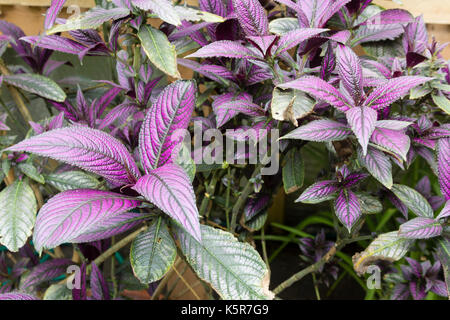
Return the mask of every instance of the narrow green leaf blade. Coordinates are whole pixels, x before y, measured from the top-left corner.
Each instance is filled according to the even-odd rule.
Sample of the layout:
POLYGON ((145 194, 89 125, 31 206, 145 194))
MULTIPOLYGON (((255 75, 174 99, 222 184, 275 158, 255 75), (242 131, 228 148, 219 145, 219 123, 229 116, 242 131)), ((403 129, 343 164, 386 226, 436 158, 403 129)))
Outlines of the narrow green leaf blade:
POLYGON ((282 169, 283 184, 286 194, 292 193, 298 190, 303 186, 304 176, 304 164, 303 159, 299 148, 293 148, 286 154, 285 159, 285 163, 282 169))
POLYGON ((42 75, 34 74, 22 73, 24 74, 18 74, 3 76, 3 81, 11 85, 22 89, 40 96, 45 98, 59 102, 63 102, 66 98, 65 92, 61 89, 59 85, 51 79, 42 75))

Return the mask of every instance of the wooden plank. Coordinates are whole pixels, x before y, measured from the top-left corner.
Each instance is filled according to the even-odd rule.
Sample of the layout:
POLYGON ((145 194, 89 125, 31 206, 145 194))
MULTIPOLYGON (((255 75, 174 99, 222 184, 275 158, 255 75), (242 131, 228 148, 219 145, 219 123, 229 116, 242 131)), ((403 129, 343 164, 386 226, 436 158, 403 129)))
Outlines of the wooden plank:
POLYGON ((450 0, 403 0, 401 5, 393 1, 385 0, 376 0, 373 2, 388 9, 397 8, 401 8, 409 11, 415 16, 424 15, 424 19, 426 23, 439 24, 450 24, 450 0))
MULTIPOLYGON (((46 7, 50 6, 51 0, 0 0, 0 5, 18 5, 25 6, 42 7, 46 7)), ((95 5, 95 1, 93 0, 67 0, 65 6, 76 5, 85 8, 93 7, 95 5)))

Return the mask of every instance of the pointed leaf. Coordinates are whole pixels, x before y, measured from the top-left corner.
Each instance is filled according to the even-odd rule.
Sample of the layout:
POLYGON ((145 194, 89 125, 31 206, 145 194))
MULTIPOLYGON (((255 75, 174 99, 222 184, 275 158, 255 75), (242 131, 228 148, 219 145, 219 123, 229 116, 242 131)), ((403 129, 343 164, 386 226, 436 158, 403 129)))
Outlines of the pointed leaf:
POLYGON ((426 239, 434 237, 441 235, 443 229, 441 224, 437 221, 431 218, 418 217, 400 225, 398 233, 400 237, 412 239, 426 239))
POLYGON ((97 174, 116 184, 125 184, 134 183, 140 175, 137 167, 132 156, 121 142, 104 132, 86 127, 76 126, 52 130, 25 140, 7 149, 10 151, 25 151, 48 157, 74 165, 97 174))
POLYGON ((449 217, 450 215, 450 200, 447 200, 444 207, 436 218, 436 220, 437 220, 449 217))
POLYGON ((375 146, 383 151, 389 152, 406 161, 407 154, 410 148, 410 140, 408 136, 401 131, 394 130, 376 127, 373 132, 370 141, 375 146))
POLYGON ((180 230, 177 233, 180 240, 181 249, 189 263, 200 278, 209 283, 220 296, 224 299, 236 300, 239 299, 249 300, 260 299, 272 299, 273 295, 268 289, 268 271, 263 261, 257 252, 249 244, 240 242, 230 233, 219 230, 202 224, 201 229, 203 241, 201 243, 187 233, 180 230))
POLYGON ((297 29, 286 33, 282 35, 278 41, 277 47, 276 47, 274 55, 278 55, 296 46, 312 37, 313 37, 325 31, 328 31, 328 29, 312 28, 306 28, 302 29, 297 29))
POLYGON ((295 192, 303 186, 304 174, 304 169, 305 171, 302 155, 301 157, 300 149, 294 148, 289 150, 284 159, 285 162, 282 168, 282 172, 283 184, 286 195, 287 194, 295 192))
POLYGON ((304 117, 312 112, 315 105, 315 101, 304 94, 304 93, 297 90, 282 90, 275 87, 272 96, 271 107, 272 117, 277 120, 291 121, 294 125, 298 122, 296 120, 304 117))
POLYGON ((338 218, 350 232, 351 228, 358 220, 362 213, 360 204, 357 196, 351 191, 347 189, 342 189, 335 200, 334 207, 335 205, 336 215, 338 218))
POLYGON ((394 184, 391 189, 392 192, 412 211, 417 215, 421 217, 429 218, 433 218, 434 216, 433 210, 428 202, 420 193, 413 189, 407 186, 398 184, 394 184))
POLYGON ((35 196, 33 191, 26 181, 22 180, 16 180, 15 182, 4 189, 0 193, 0 243, 5 246, 11 251, 16 252, 25 244, 32 231, 34 225, 37 208, 35 196))
POLYGON ((298 199, 294 202, 300 202, 312 204, 319 203, 325 201, 330 200, 334 198, 335 194, 338 190, 337 184, 335 180, 327 180, 321 181, 316 183, 305 189, 298 199))
POLYGON ((450 240, 447 239, 443 237, 437 239, 436 250, 437 256, 440 262, 442 267, 446 285, 447 295, 449 298, 450 296, 450 240))
POLYGON ((374 110, 368 107, 354 107, 347 111, 346 112, 346 117, 362 148, 363 155, 367 155, 367 149, 370 138, 375 128, 375 124, 377 119, 378 113, 374 110))
POLYGON ((123 195, 111 192, 87 189, 80 189, 78 190, 70 190, 62 192, 53 197, 41 208, 37 217, 33 238, 33 242, 37 251, 41 252, 44 248, 51 249, 65 242, 76 243, 90 242, 107 238, 125 231, 137 225, 144 216, 140 213, 130 212, 126 212, 140 205, 140 201, 134 199, 123 195))
POLYGON ((413 17, 410 12, 402 9, 387 9, 389 10, 384 10, 374 15, 359 25, 381 25, 394 24, 407 23, 412 21, 413 17))
POLYGON ((440 95, 432 95, 433 102, 435 103, 437 107, 438 107, 446 113, 448 114, 446 115, 450 115, 450 100, 443 95, 439 96, 440 95))
POLYGON ((171 236, 165 223, 158 219, 158 221, 152 224, 149 229, 140 233, 132 243, 130 251, 130 260, 134 275, 138 278, 141 283, 148 284, 161 279, 169 270, 175 261, 177 251, 175 244, 171 236))
POLYGON ((403 77, 394 78, 389 80, 383 85, 379 87, 375 88, 365 101, 363 105, 368 106, 376 110, 380 110, 390 105, 394 102, 408 94, 412 88, 431 80, 432 78, 423 77, 419 76, 401 76, 403 77))
POLYGON ((386 188, 390 189, 393 184, 392 171, 392 167, 391 163, 389 159, 383 152, 376 149, 372 147, 369 147, 366 155, 364 157, 360 148, 358 151, 358 159, 362 166, 366 167, 366 168, 373 177, 383 184, 386 188))
POLYGON ((111 20, 115 20, 126 17, 130 14, 130 10, 126 8, 116 8, 106 9, 99 7, 95 7, 80 15, 73 18, 68 19, 64 24, 57 25, 48 30, 47 33, 48 35, 66 31, 76 30, 81 29, 95 29, 100 26, 105 22, 111 20))
POLYGON ((0 294, 0 300, 39 300, 38 298, 30 294, 19 292, 12 292, 8 293, 0 294))
POLYGON ((72 260, 68 259, 54 259, 52 260, 46 261, 34 267, 29 274, 26 275, 21 281, 20 287, 22 290, 31 288, 43 282, 51 280, 63 274, 65 274, 67 267, 74 264, 72 260))
POLYGON ((139 30, 138 35, 143 48, 151 62, 160 70, 169 75, 175 78, 182 78, 177 68, 177 55, 175 46, 171 44, 163 32, 148 25, 143 25, 139 30))
POLYGON ((91 265, 92 266, 90 278, 90 282, 92 297, 97 300, 110 300, 110 295, 108 287, 108 285, 105 280, 101 271, 95 263, 96 262, 92 262, 91 265))
POLYGON ((27 91, 38 95, 45 98, 59 102, 63 102, 66 98, 65 92, 51 79, 37 74, 32 74, 24 73, 22 74, 18 74, 3 76, 3 81, 9 84, 27 91))
POLYGON ((287 83, 281 84, 277 86, 284 89, 288 88, 295 89, 306 92, 311 95, 318 100, 322 100, 334 106, 338 109, 345 112, 347 110, 352 106, 342 94, 335 88, 323 80, 319 78, 311 76, 304 76, 300 78, 287 83))
POLYGON ((226 40, 220 40, 207 45, 201 48, 194 53, 185 57, 188 58, 198 58, 221 57, 231 58, 248 59, 260 59, 260 57, 255 53, 238 42, 226 40))
POLYGON ((309 123, 294 130, 279 139, 298 139, 310 141, 322 142, 337 141, 346 139, 351 133, 351 129, 346 125, 332 120, 325 119, 323 120, 316 120, 309 123))
POLYGON ((31 179, 42 184, 46 183, 45 182, 45 180, 42 174, 39 173, 36 167, 35 167, 30 163, 19 163, 17 167, 19 168, 21 172, 31 179))
POLYGON ((49 174, 44 176, 46 182, 56 188, 57 190, 62 191, 77 189, 96 189, 100 187, 100 183, 93 175, 86 173, 82 171, 66 171, 64 172, 57 172, 49 174))
POLYGON ((299 24, 298 19, 289 17, 282 17, 284 18, 279 18, 272 20, 269 24, 269 28, 270 32, 277 35, 281 35, 285 34, 289 32, 300 28, 299 24))
POLYGON ((398 261, 406 254, 413 242, 413 240, 399 237, 397 230, 392 232, 385 233, 378 236, 363 252, 355 254, 352 258, 355 271, 360 275, 364 274, 369 266, 379 260, 385 260, 389 262, 398 261))
POLYGON ((358 105, 362 97, 363 93, 363 82, 361 62, 358 57, 352 49, 344 45, 338 45, 336 50, 337 66, 339 75, 342 82, 347 91, 348 91, 357 105, 358 105))
POLYGON ((440 187, 445 200, 450 200, 450 138, 443 138, 438 140, 437 147, 437 168, 440 187))
POLYGON ((152 170, 145 176, 138 180, 133 189, 137 191, 142 195, 172 218, 196 239, 201 242, 199 215, 196 204, 194 191, 189 178, 182 168, 173 164, 167 164, 162 167, 152 170))
POLYGON ((52 35, 48 36, 32 36, 22 37, 20 40, 24 41, 38 47, 61 52, 78 55, 85 50, 87 50, 85 46, 71 39, 62 37, 57 35, 52 35))
POLYGON ((52 27, 57 17, 57 16, 63 7, 63 6, 66 1, 67 0, 52 0, 51 4, 47 11, 45 15, 44 28, 48 29, 52 27))
POLYGON ((404 30, 401 24, 388 24, 384 25, 380 24, 381 25, 364 25, 359 27, 354 34, 353 38, 351 41, 351 46, 354 47, 363 43, 379 41, 384 40, 393 40, 397 38, 402 34, 404 30))
POLYGON ((269 27, 267 15, 264 9, 261 5, 258 0, 233 0, 232 2, 236 16, 242 28, 247 36, 262 36, 267 35, 269 31, 269 27))
POLYGON ((187 128, 195 106, 195 96, 196 90, 194 82, 190 81, 177 81, 166 87, 160 94, 147 113, 141 128, 139 136, 139 152, 142 164, 146 173, 153 169, 172 162, 172 150, 180 141, 184 136, 178 136, 176 130, 187 128))

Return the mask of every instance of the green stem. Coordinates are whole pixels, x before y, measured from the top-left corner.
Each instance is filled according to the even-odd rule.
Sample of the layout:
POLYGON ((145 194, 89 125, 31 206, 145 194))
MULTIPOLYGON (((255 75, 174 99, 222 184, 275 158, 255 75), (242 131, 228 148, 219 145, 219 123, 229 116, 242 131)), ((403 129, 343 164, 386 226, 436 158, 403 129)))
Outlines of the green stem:
POLYGON ((313 281, 315 292, 317 299, 317 300, 321 300, 320 293, 318 287, 316 276, 316 275, 313 271, 312 275, 313 281))

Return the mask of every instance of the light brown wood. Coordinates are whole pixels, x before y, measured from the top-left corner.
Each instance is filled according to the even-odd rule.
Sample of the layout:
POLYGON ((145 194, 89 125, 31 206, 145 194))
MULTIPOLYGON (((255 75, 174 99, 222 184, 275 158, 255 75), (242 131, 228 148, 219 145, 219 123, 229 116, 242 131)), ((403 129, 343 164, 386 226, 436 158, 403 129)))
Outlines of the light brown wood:
MULTIPOLYGON (((46 7, 50 6, 51 0, 0 0, 0 4, 7 5, 14 5, 29 6, 46 7)), ((77 5, 81 7, 86 8, 87 8, 91 7, 95 5, 95 1, 93 0, 67 0, 67 1, 64 6, 77 5)))

